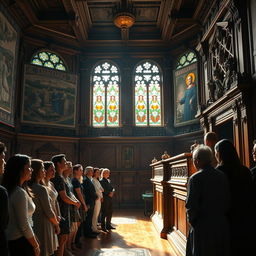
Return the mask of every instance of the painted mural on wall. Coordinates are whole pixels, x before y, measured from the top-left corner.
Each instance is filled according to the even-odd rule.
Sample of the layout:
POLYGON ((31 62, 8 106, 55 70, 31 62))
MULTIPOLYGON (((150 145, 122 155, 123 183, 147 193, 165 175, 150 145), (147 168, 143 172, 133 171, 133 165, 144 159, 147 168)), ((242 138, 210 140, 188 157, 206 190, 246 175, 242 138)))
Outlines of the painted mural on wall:
POLYGON ((23 122, 46 125, 63 126, 67 126, 74 127, 75 125, 77 79, 76 75, 68 73, 32 65, 26 65, 24 77, 23 97, 22 120, 23 122))
POLYGON ((3 10, 0 5, 0 120, 5 123, 13 125, 14 122, 13 117, 13 96, 15 84, 15 76, 16 71, 15 67, 16 63, 17 41, 17 32, 8 20, 4 14, 2 10, 3 10))
POLYGON ((183 58, 184 65, 179 64, 174 72, 174 110, 175 112, 174 125, 177 126, 187 125, 196 122, 195 116, 197 112, 197 91, 198 86, 197 67, 196 58, 192 58, 196 55, 192 52, 188 53, 190 54, 185 55, 184 54, 185 58, 183 58))

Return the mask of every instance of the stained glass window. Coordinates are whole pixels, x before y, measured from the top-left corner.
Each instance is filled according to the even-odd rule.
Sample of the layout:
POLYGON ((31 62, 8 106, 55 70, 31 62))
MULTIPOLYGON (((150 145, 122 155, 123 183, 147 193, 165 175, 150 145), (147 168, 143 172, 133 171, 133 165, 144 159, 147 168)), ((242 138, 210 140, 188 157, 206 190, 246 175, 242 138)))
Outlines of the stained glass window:
POLYGON ((147 61, 138 65, 135 70, 135 95, 134 93, 135 101, 135 126, 159 126, 162 124, 161 103, 161 74, 159 69, 157 65, 149 61, 147 61))
POLYGON ((116 66, 111 63, 107 62, 103 62, 95 67, 93 71, 92 77, 93 89, 93 112, 92 119, 93 119, 92 123, 94 127, 119 127, 119 93, 120 77, 119 72, 116 66))
POLYGON ((32 64, 40 66, 46 67, 63 71, 66 71, 66 68, 61 58, 55 54, 51 52, 46 51, 43 51, 39 52, 33 56, 31 63, 32 64))
POLYGON ((197 61, 197 58, 194 52, 190 51, 180 57, 177 63, 176 69, 179 69, 191 64, 197 61))

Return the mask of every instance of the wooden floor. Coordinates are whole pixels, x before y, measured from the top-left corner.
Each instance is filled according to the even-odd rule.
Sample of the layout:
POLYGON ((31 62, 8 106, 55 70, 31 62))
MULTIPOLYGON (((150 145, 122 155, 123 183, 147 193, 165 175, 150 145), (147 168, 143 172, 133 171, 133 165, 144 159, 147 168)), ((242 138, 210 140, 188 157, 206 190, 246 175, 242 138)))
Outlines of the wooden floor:
POLYGON ((167 240, 160 238, 153 225, 149 218, 143 215, 143 210, 139 210, 133 211, 126 210, 124 211, 116 211, 113 217, 113 223, 120 223, 115 225, 117 230, 114 230, 109 233, 101 233, 97 239, 82 238, 82 249, 75 252, 75 255, 80 256, 91 256, 95 250, 105 248, 144 248, 149 250, 152 256, 177 256, 171 248, 167 240))

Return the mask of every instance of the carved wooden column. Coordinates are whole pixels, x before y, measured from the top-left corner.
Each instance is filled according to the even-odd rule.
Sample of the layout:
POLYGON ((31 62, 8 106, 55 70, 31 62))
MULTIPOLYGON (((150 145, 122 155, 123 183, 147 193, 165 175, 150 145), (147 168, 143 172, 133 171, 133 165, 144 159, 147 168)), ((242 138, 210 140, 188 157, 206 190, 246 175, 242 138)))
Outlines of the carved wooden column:
POLYGON ((153 184, 154 203, 153 206, 153 213, 151 217, 153 223, 159 233, 161 238, 166 238, 171 226, 171 217, 170 213, 171 211, 170 206, 171 198, 171 194, 169 190, 168 181, 170 177, 170 167, 167 158, 167 160, 158 161, 158 162, 151 164, 152 170, 152 177, 151 181, 153 184))
POLYGON ((232 107, 233 113, 233 129, 234 145, 236 149, 239 156, 241 155, 240 140, 239 141, 240 129, 241 131, 240 126, 241 125, 239 121, 240 117, 239 109, 238 105, 237 100, 233 103, 232 107))
POLYGON ((200 120, 200 124, 204 131, 204 134, 208 132, 209 131, 209 127, 208 118, 207 120, 206 116, 203 116, 200 120))
POLYGON ((244 102, 241 101, 239 105, 239 106, 241 113, 241 120, 240 118, 241 125, 240 123, 241 129, 241 133, 240 131, 241 137, 241 141, 242 149, 243 149, 240 156, 243 163, 245 165, 248 167, 250 166, 250 151, 251 153, 249 146, 250 137, 249 136, 249 132, 248 117, 247 119, 248 113, 247 108, 244 102))

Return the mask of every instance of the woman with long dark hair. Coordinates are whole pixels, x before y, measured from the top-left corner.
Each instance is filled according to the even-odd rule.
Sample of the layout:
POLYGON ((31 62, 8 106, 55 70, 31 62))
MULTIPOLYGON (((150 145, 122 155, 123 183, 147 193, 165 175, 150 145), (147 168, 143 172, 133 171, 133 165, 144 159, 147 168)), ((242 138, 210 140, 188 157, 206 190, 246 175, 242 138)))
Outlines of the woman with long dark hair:
POLYGON ((32 170, 30 157, 26 155, 16 154, 7 161, 3 178, 3 186, 7 189, 9 196, 9 221, 7 229, 7 236, 9 247, 10 256, 16 256, 20 255, 27 256, 40 256, 40 249, 39 244, 35 236, 32 228, 33 224, 32 220, 32 216, 35 210, 35 205, 32 199, 33 195, 31 191, 27 185, 27 181, 31 179, 32 170))
POLYGON ((218 142, 215 146, 215 153, 218 164, 217 169, 225 173, 228 178, 230 187, 231 197, 231 205, 229 213, 230 230, 231 238, 231 256, 250 255, 252 251, 256 252, 254 239, 255 237, 255 203, 253 185, 250 170, 242 164, 234 146, 230 141, 225 139, 218 142))

